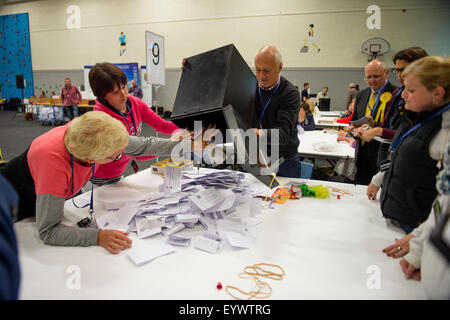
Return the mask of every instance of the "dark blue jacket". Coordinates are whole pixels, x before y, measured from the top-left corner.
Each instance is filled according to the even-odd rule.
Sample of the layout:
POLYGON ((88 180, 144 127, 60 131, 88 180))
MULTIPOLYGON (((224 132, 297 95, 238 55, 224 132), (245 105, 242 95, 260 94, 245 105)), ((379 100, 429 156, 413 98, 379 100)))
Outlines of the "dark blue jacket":
POLYGON ((315 123, 313 115, 307 112, 305 120, 303 122, 299 122, 299 125, 306 131, 311 131, 315 130, 315 123))
POLYGON ((18 251, 16 238, 13 227, 12 216, 17 211, 18 197, 15 191, 6 179, 0 174, 0 300, 18 299, 19 286, 20 282, 20 269, 18 257, 18 251))

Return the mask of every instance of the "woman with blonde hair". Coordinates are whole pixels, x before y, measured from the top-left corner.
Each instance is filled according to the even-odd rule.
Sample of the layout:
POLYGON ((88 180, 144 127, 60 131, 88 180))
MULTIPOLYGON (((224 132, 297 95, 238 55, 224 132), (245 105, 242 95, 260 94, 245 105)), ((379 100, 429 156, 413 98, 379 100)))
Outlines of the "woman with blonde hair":
MULTIPOLYGON (((35 139, 24 153, 10 161, 6 166, 2 167, 2 173, 15 188, 20 197, 17 221, 32 216, 36 216, 36 222, 40 237, 46 244, 70 246, 82 246, 99 245, 115 255, 125 249, 131 247, 131 240, 127 237, 127 233, 115 230, 101 230, 78 223, 78 227, 65 226, 61 223, 64 213, 64 204, 66 200, 74 197, 95 173, 96 166, 120 160, 123 154, 134 155, 170 155, 172 148, 178 145, 179 141, 152 137, 146 138, 129 136, 127 130, 121 122, 100 111, 90 111, 64 125, 53 129, 35 139)), ((93 190, 91 190, 91 198, 90 205, 91 221, 96 221, 93 212, 93 190)))
MULTIPOLYGON (((379 174, 382 178, 381 207, 384 216, 397 222, 407 234, 427 219, 433 202, 437 195, 436 186, 436 176, 439 171, 444 147, 449 138, 450 116, 450 58, 445 58, 429 56, 417 60, 409 65, 402 73, 404 80, 405 88, 402 94, 406 109, 417 113, 417 118, 412 124, 408 121, 403 121, 395 133, 390 153, 390 162, 382 165, 382 170, 379 174)), ((379 187, 372 187, 367 190, 368 199, 375 199, 379 187)))

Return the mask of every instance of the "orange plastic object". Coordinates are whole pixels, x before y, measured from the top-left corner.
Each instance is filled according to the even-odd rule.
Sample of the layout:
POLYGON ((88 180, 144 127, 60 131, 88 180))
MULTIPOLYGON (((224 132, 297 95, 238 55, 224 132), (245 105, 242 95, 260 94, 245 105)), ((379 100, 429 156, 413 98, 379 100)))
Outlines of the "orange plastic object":
POLYGON ((288 189, 284 188, 277 188, 273 194, 271 198, 271 199, 275 199, 274 202, 281 204, 283 204, 289 199, 291 195, 288 189))

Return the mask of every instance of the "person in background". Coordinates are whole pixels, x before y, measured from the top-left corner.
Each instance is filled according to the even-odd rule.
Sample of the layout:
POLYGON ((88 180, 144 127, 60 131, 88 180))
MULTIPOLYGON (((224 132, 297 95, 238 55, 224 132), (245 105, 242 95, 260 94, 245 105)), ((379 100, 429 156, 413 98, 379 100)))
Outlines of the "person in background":
POLYGON ((304 86, 304 88, 301 93, 301 101, 303 102, 309 99, 309 92, 308 90, 310 87, 309 83, 304 83, 303 88, 304 86))
POLYGON ((46 96, 45 91, 41 91, 39 98, 46 98, 46 96))
MULTIPOLYGON (((394 70, 400 83, 401 83, 402 87, 395 89, 392 94, 392 97, 388 104, 383 123, 381 125, 362 132, 361 139, 365 141, 370 142, 374 137, 378 136, 384 139, 392 140, 395 134, 396 129, 399 125, 404 113, 404 100, 401 96, 404 89, 404 80, 402 76, 402 73, 409 64, 428 55, 425 50, 419 47, 410 47, 412 48, 405 49, 398 52, 394 55, 393 60, 395 66, 394 70)), ((408 117, 414 117, 417 115, 410 112, 405 113, 406 120, 410 121, 408 117)))
POLYGON ((307 102, 303 102, 300 104, 300 108, 298 118, 298 125, 302 127, 305 131, 311 131, 315 130, 315 124, 313 115, 311 114, 309 106, 307 102))
POLYGON ((352 148, 355 148, 356 146, 356 140, 350 136, 348 136, 346 132, 343 130, 339 130, 337 133, 337 142, 339 142, 343 141, 349 143, 352 148))
MULTIPOLYGON (((369 87, 359 92, 357 96, 351 121, 358 120, 367 116, 372 118, 376 127, 383 122, 386 106, 392 95, 392 92, 397 88, 388 81, 389 71, 383 62, 375 59, 369 62, 365 68, 365 79, 369 87)), ((349 127, 355 137, 358 137, 358 142, 355 154, 356 168, 357 168, 355 180, 356 184, 368 185, 373 177, 378 171, 377 161, 378 157, 378 152, 380 143, 377 141, 365 142, 359 138, 363 131, 363 127, 355 128, 349 127)))
POLYGON ((306 102, 309 106, 310 113, 315 117, 318 118, 320 117, 320 112, 319 107, 315 106, 313 101, 310 97, 310 99, 306 100, 306 102))
POLYGON ((405 88, 402 93, 406 109, 417 113, 417 119, 411 124, 407 121, 402 121, 396 132, 391 149, 390 160, 377 175, 376 180, 382 180, 382 183, 367 188, 367 195, 369 199, 375 199, 379 188, 375 186, 382 185, 381 198, 380 202, 383 216, 396 222, 407 234, 428 218, 433 202, 436 197, 436 177, 442 162, 443 148, 449 138, 450 124, 450 67, 450 58, 433 57, 429 56, 415 61, 404 70, 402 75, 405 83, 405 88))
POLYGON ((317 103, 318 105, 319 99, 324 98, 329 98, 328 94, 327 96, 328 91, 328 87, 323 87, 321 91, 321 92, 318 93, 316 97, 316 103, 317 101, 316 105, 317 103))
POLYGON ((18 250, 16 237, 13 226, 13 219, 17 211, 18 201, 18 197, 15 191, 8 181, 0 174, 0 285, 0 300, 13 300, 18 299, 21 275, 18 250))
POLYGON ((348 110, 349 106, 353 100, 356 100, 357 95, 359 91, 359 90, 356 89, 356 84, 354 83, 350 83, 348 87, 348 91, 349 90, 347 95, 345 105, 345 109, 348 110))
POLYGON ((349 115, 345 117, 341 118, 335 118, 335 120, 338 124, 339 123, 349 124, 352 118, 354 109, 355 101, 356 99, 352 101, 353 102, 349 105, 348 112, 349 110, 349 115))
POLYGON ((52 91, 50 95, 50 98, 56 99, 54 98, 57 97, 55 91, 52 91))
MULTIPOLYGON (((98 63, 89 71, 89 82, 92 89, 93 93, 97 98, 94 110, 104 112, 121 122, 131 136, 140 136, 143 122, 151 126, 155 131, 167 134, 177 134, 182 131, 173 122, 164 120, 153 111, 145 102, 138 98, 128 94, 127 84, 127 80, 126 76, 120 68, 111 63, 106 62, 104 63, 98 63)), ((139 169, 135 159, 143 161, 155 158, 155 156, 139 157, 135 158, 124 154, 121 159, 98 166, 95 178, 91 179, 91 182, 97 185, 109 184, 118 182, 121 178, 128 164, 131 159, 131 166, 136 173, 139 169)))
POLYGON ((72 85, 70 78, 65 78, 65 85, 61 91, 61 100, 69 120, 72 120, 73 118, 78 116, 78 104, 80 104, 82 100, 82 96, 80 91, 76 86, 72 85))
POLYGON ((138 87, 136 81, 133 79, 131 82, 131 86, 129 90, 129 94, 140 99, 144 98, 143 97, 143 93, 140 87, 138 87))

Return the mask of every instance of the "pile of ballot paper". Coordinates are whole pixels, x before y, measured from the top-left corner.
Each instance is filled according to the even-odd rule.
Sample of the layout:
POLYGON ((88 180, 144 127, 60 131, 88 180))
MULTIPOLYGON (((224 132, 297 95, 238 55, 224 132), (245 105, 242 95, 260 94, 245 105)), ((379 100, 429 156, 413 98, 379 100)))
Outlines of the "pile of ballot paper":
MULTIPOLYGON (((118 210, 107 214, 97 219, 97 223, 100 228, 115 229, 130 232, 136 232, 139 239, 162 236, 166 238, 164 247, 159 247, 161 255, 172 252, 174 248, 166 245, 187 247, 191 245, 197 249, 212 253, 216 253, 227 248, 250 248, 255 244, 256 236, 256 227, 262 222, 261 215, 262 200, 253 198, 249 191, 249 186, 245 184, 245 174, 229 170, 223 170, 205 174, 183 173, 181 181, 181 191, 169 193, 153 193, 146 199, 128 203, 118 210)), ((128 255, 135 263, 139 265, 154 259, 154 252, 142 250, 135 250, 131 249, 128 255)))

